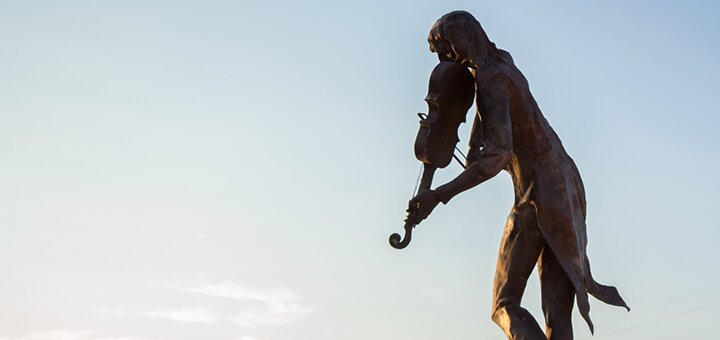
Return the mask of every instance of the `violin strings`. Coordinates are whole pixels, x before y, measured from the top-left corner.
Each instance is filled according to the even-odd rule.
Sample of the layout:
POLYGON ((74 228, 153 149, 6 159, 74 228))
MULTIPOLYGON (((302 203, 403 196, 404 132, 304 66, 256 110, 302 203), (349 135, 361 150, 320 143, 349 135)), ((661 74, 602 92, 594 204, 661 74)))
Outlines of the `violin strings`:
POLYGON ((463 162, 457 155, 453 154, 453 157, 463 169, 466 169, 466 166, 463 162))
POLYGON ((467 158, 465 154, 456 146, 455 149, 463 158, 466 162, 467 160, 467 158))

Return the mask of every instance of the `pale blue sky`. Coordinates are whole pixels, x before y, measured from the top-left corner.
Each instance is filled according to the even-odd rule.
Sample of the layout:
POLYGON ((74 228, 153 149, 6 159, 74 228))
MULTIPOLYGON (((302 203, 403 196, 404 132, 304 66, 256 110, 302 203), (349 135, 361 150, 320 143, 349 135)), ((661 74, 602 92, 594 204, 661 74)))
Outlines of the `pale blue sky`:
MULTIPOLYGON (((423 111, 429 73, 438 60, 428 50, 425 35, 434 21, 449 10, 464 9, 474 14, 498 46, 510 52, 529 81, 537 101, 581 171, 588 195, 589 256, 598 282, 615 285, 633 309, 631 313, 593 301, 591 313, 596 325, 596 338, 605 340, 703 338, 714 337, 720 303, 673 316, 720 299, 719 242, 715 202, 720 171, 717 106, 720 51, 719 5, 712 1, 364 1, 240 1, 173 1, 7 1, 0 3, 0 277, 0 340, 195 339, 242 340, 358 340, 503 339, 502 333, 489 319, 492 279, 502 227, 512 203, 512 183, 505 173, 441 206, 416 231, 413 243, 401 252, 387 246, 388 234, 401 230, 405 205, 413 189, 419 165, 411 150, 417 127, 416 112, 423 111)), ((531 280, 523 303, 541 320, 537 276, 531 280)), ((436 176, 436 185, 454 177, 460 169, 452 164, 436 176)), ((590 336, 586 326, 576 317, 576 339, 590 336)), ((469 126, 462 127, 461 138, 466 143, 469 126)))

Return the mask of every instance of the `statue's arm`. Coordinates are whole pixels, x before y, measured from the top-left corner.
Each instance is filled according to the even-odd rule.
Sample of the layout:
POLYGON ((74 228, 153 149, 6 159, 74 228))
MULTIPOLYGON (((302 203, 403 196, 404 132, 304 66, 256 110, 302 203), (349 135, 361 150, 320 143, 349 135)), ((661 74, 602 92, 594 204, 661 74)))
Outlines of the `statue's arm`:
POLYGON ((484 81, 485 86, 478 86, 477 105, 482 116, 482 139, 484 145, 477 157, 464 171, 451 181, 435 189, 435 194, 440 201, 446 203, 456 195, 477 185, 493 177, 506 167, 512 156, 512 127, 509 109, 508 88, 502 80, 484 81))
POLYGON ((478 110, 474 116, 475 116, 470 135, 470 139, 468 145, 468 151, 466 161, 466 167, 470 165, 475 162, 478 158, 484 144, 482 134, 482 118, 478 110))

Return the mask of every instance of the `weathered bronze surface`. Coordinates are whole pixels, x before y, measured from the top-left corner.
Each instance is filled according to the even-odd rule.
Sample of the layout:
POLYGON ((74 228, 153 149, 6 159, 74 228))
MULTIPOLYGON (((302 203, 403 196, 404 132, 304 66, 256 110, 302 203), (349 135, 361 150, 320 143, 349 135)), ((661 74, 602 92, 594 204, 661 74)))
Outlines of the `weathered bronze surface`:
MULTIPOLYGON (((608 304, 628 308, 615 287, 598 284, 592 276, 586 250, 587 245, 585 192, 578 170, 538 106, 529 90, 527 80, 515 65, 509 53, 497 48, 488 38, 478 21, 466 11, 454 11, 443 16, 432 26, 428 39, 431 51, 437 54, 442 65, 448 62, 461 64, 471 70, 474 80, 477 111, 470 138, 466 169, 452 181, 431 190, 432 173, 438 165, 431 160, 418 157, 425 165, 424 182, 420 191, 409 203, 405 243, 401 245, 399 234, 395 238, 395 248, 409 244, 409 230, 426 218, 440 202, 446 204, 455 196, 493 177, 503 170, 509 173, 514 184, 515 202, 508 218, 499 251, 493 293, 492 319, 500 326, 509 339, 573 339, 571 313, 576 300, 580 314, 593 332, 593 325, 589 316, 588 294, 608 304), (537 262, 541 283, 542 307, 545 318, 545 333, 529 312, 520 306, 527 280, 537 262)), ((433 89, 431 80, 429 108, 442 111, 452 104, 432 102, 433 89)), ((444 132, 445 144, 457 143, 457 125, 454 131, 444 132)), ((434 92, 454 91, 440 88, 434 92)), ((436 146, 424 145, 429 150, 436 146)))

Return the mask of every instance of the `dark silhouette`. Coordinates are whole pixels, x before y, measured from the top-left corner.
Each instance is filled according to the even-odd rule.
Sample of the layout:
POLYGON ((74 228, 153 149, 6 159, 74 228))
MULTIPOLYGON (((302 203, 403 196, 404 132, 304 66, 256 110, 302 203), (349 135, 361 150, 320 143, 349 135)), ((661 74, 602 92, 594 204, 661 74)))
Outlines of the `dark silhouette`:
MULTIPOLYGON (((593 333, 593 325, 589 316, 588 293, 608 304, 628 308, 615 287, 598 284, 592 276, 587 256, 586 209, 585 193, 579 172, 532 96, 525 78, 515 65, 509 53, 499 49, 488 38, 478 21, 466 11, 455 11, 442 16, 432 27, 428 39, 431 51, 437 53, 440 61, 458 63, 472 70, 476 94, 477 113, 472 129, 466 169, 453 180, 431 191, 430 186, 433 171, 428 171, 429 160, 423 159, 429 179, 424 188, 409 203, 406 232, 426 218, 440 202, 447 204, 454 196, 493 177, 503 169, 510 174, 514 185, 515 201, 507 221, 499 251, 493 293, 492 319, 501 327, 509 339, 573 339, 571 313, 576 299, 579 311, 593 333), (528 279, 537 262, 541 283, 542 307, 546 322, 545 333, 529 312, 519 305, 528 279)), ((409 242, 409 231, 404 244, 396 237, 394 246, 401 248, 409 242)), ((446 138, 457 138, 455 134, 449 133, 446 138)), ((431 111, 436 103, 428 101, 431 111)))

